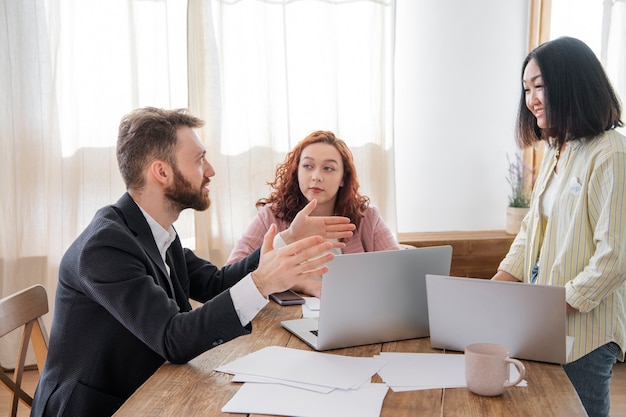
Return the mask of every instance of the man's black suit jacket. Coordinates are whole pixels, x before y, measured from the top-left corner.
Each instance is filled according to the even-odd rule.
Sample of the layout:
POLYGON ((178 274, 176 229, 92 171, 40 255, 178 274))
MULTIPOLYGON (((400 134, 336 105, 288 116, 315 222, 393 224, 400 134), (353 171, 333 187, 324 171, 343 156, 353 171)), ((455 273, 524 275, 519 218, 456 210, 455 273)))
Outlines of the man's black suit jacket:
POLYGON ((122 403, 166 361, 184 363, 211 348, 251 331, 251 325, 242 326, 236 312, 228 289, 258 266, 259 250, 240 262, 220 269, 183 248, 177 236, 167 252, 174 292, 173 298, 167 279, 167 271, 145 217, 127 192, 117 203, 99 210, 90 224, 65 253, 61 263, 48 355, 36 392, 31 416, 73 416, 88 417, 112 415, 122 403), (204 303, 201 307, 191 310, 190 298, 204 303))

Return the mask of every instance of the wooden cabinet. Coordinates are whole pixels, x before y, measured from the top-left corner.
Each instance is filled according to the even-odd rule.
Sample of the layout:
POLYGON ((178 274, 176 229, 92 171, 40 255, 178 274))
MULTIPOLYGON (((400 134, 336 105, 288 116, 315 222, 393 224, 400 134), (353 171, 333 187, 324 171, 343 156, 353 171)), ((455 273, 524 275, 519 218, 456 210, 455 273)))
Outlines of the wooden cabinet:
POLYGON ((453 248, 451 271, 450 275, 459 277, 490 278, 496 273, 498 266, 508 251, 515 235, 509 234, 502 230, 494 230, 490 231, 467 231, 433 232, 402 233, 398 234, 399 243, 419 247, 449 245, 453 248))

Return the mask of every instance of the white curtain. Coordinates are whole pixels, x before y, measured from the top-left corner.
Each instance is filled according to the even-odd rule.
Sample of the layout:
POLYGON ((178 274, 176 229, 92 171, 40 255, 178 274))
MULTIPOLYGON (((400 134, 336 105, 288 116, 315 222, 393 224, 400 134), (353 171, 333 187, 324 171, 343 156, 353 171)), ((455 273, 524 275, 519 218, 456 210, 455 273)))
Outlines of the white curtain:
MULTIPOLYGON (((213 206, 205 213, 184 212, 175 226, 186 244, 217 264, 223 263, 231 248, 255 214, 254 202, 269 193, 265 183, 273 177, 275 165, 282 161, 288 149, 313 130, 330 129, 347 141, 355 154, 362 190, 379 207, 391 229, 395 229, 392 109, 392 84, 394 2, 390 0, 226 1, 192 0, 188 3, 178 0, 0 0, 0 91, 4 92, 0 112, 0 179, 2 198, 0 241, 0 298, 39 282, 48 289, 51 312, 44 319, 50 329, 59 262, 63 254, 101 206, 114 202, 124 191, 114 154, 119 119, 131 109, 148 105, 167 108, 188 107, 208 123, 201 132, 217 174, 212 184, 213 206)), ((0 342, 0 366, 13 367, 17 334, 0 342)))
POLYGON ((330 130, 346 141, 354 153, 362 193, 370 197, 390 227, 395 231, 395 191, 393 161, 393 60, 395 0, 189 0, 189 61, 190 109, 209 122, 203 133, 209 159, 216 171, 212 184, 212 208, 207 212, 196 215, 198 230, 196 251, 217 263, 223 262, 256 213, 255 202, 269 193, 266 182, 273 179, 276 166, 296 143, 315 130, 330 130))
MULTIPOLYGON (((53 102, 53 88, 46 25, 45 9, 42 1, 4 1, 0 9, 0 89, 2 96, 0 103, 0 190, 2 197, 0 220, 0 296, 2 297, 37 283, 47 283, 48 277, 55 274, 53 265, 57 264, 60 256, 60 239, 61 228, 60 209, 64 203, 61 197, 62 185, 61 153, 58 127, 53 102)), ((15 365, 17 344, 21 333, 15 332, 0 340, 0 366, 11 368, 15 365)))
MULTIPOLYGON (((617 93, 622 101, 622 105, 626 104, 626 56, 624 52, 626 48, 626 0, 598 0, 594 1, 584 0, 551 0, 551 7, 550 38, 554 39, 563 36, 570 36, 580 39, 590 47, 601 61, 617 93)), ((621 133, 626 133, 626 128, 620 128, 621 133)), ((622 114, 622 121, 626 117, 622 114)))
MULTIPOLYGON (((121 116, 133 108, 149 105, 170 108, 187 106, 186 47, 186 3, 176 0, 161 1, 121 0, 23 0, 0 0, 0 92, 0 188, 2 195, 2 211, 0 217, 0 298, 39 282, 47 288, 51 312, 43 319, 50 330, 59 263, 64 252, 91 219, 97 209, 118 199, 124 191, 115 156, 117 129, 121 116)), ((0 366, 7 368, 14 367, 18 332, 0 340, 0 366)), ((193 240, 193 229, 185 223, 186 214, 177 226, 185 238, 193 240)))
MULTIPOLYGON (((624 112, 621 119, 626 123, 626 87, 626 52, 626 0, 605 0, 605 16, 607 17, 603 22, 603 29, 602 56, 604 64, 615 88, 622 101, 623 108, 624 112)), ((626 134, 626 128, 620 128, 621 132, 626 134)))

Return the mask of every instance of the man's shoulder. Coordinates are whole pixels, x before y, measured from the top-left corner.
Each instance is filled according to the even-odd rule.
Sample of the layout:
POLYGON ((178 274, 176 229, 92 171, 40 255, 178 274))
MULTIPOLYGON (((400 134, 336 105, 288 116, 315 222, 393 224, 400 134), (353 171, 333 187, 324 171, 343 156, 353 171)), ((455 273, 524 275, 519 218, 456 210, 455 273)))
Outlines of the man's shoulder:
POLYGON ((99 209, 95 214, 92 220, 85 231, 97 232, 102 230, 122 228, 128 228, 128 222, 125 215, 120 209, 120 208, 114 205, 108 205, 99 209))
POLYGON ((67 251, 67 253, 77 252, 81 252, 89 247, 99 246, 108 242, 118 245, 123 241, 133 236, 129 229, 115 210, 110 206, 106 206, 98 210, 91 221, 77 237, 67 251))
POLYGON ((135 231, 139 226, 137 224, 137 219, 130 216, 118 204, 110 204, 99 209, 94 215, 90 222, 76 239, 70 249, 82 248, 87 245, 97 243, 95 242, 109 241, 114 244, 118 244, 125 240, 133 239, 139 234, 135 231))

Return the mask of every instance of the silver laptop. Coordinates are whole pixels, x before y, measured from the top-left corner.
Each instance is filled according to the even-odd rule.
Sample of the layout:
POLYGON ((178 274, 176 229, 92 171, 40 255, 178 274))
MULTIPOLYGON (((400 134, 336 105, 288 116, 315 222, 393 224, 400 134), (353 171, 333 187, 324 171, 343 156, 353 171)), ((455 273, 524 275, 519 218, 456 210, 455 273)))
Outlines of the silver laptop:
POLYGON ((498 343, 507 346, 512 357, 523 359, 562 364, 566 363, 567 356, 566 339, 566 304, 564 287, 497 281, 486 279, 450 277, 428 274, 426 280, 430 329, 430 341, 433 348, 464 351, 466 345, 482 342, 498 343))
POLYGON ((329 270, 323 277, 319 317, 283 321, 281 325, 317 351, 429 336, 428 311, 426 301, 425 274, 449 274, 452 254, 452 246, 438 246, 413 249, 338 255, 328 264, 329 270))

